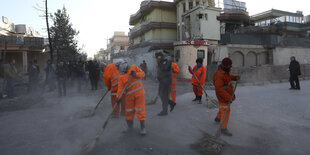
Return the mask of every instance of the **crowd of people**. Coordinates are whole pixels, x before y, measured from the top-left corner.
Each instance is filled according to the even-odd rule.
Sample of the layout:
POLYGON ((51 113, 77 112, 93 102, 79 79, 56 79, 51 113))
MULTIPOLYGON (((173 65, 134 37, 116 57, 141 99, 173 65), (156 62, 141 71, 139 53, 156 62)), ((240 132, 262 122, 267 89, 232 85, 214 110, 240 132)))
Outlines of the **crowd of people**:
POLYGON ((1 96, 7 98, 12 98, 16 96, 16 92, 14 88, 17 82, 20 83, 24 83, 27 87, 27 93, 40 92, 46 91, 50 92, 54 91, 58 88, 58 96, 66 96, 67 92, 67 87, 70 86, 70 88, 77 87, 72 89, 78 92, 82 92, 84 88, 89 86, 91 90, 96 90, 103 87, 103 80, 101 75, 103 71, 99 62, 90 60, 91 61, 70 61, 66 62, 61 60, 56 63, 56 65, 50 60, 48 60, 43 68, 40 68, 36 59, 29 62, 28 64, 27 73, 22 75, 18 73, 15 64, 15 60, 11 59, 8 64, 4 64, 1 61, 1 78, 3 78, 3 82, 1 84, 2 88, 0 92, 1 96))

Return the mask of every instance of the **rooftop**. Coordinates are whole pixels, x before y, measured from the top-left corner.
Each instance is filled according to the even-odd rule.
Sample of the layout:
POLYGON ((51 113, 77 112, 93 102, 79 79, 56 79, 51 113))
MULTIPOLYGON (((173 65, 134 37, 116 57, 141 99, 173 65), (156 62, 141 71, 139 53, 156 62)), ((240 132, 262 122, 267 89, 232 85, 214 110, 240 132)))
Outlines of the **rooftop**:
POLYGON ((303 17, 303 16, 302 12, 298 12, 298 10, 296 13, 284 11, 273 9, 260 13, 256 14, 252 16, 251 17, 252 20, 257 21, 271 18, 275 18, 285 16, 302 17, 303 17))

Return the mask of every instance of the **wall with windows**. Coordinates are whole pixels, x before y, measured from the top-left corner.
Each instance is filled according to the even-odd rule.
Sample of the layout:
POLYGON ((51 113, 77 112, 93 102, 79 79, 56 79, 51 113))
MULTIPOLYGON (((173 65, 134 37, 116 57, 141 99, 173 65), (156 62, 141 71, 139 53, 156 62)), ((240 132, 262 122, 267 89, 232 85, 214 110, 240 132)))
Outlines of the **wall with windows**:
POLYGON ((265 20, 257 21, 255 22, 255 26, 268 26, 272 23, 285 22, 298 23, 302 23, 303 19, 303 17, 287 16, 282 16, 280 17, 267 19, 265 20))

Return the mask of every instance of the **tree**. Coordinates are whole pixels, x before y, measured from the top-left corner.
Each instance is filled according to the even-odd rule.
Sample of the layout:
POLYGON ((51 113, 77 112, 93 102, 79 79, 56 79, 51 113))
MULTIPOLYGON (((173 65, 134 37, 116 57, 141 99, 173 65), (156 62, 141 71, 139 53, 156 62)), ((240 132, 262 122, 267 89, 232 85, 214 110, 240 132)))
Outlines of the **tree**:
POLYGON ((53 26, 50 28, 53 48, 54 49, 56 50, 58 62, 60 60, 68 61, 71 60, 76 60, 79 55, 78 50, 77 42, 76 38, 79 32, 72 27, 72 23, 70 23, 70 19, 65 7, 62 8, 64 9, 58 9, 54 14, 52 17, 53 22, 53 26))

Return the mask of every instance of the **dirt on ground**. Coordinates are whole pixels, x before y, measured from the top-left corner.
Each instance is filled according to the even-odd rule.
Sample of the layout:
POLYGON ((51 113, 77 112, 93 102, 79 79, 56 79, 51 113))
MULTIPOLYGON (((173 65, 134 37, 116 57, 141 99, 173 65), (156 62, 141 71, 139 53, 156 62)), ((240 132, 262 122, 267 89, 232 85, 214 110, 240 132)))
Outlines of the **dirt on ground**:
MULTIPOLYGON (((203 95, 203 105, 196 104, 191 101, 194 97, 190 83, 179 82, 177 88, 177 105, 174 111, 164 117, 160 117, 156 114, 161 111, 161 102, 159 98, 156 104, 146 106, 146 127, 148 134, 142 138, 139 134, 139 125, 137 120, 134 121, 134 132, 127 134, 121 132, 127 127, 124 116, 111 119, 105 131, 101 136, 95 148, 87 154, 98 155, 104 154, 115 155, 130 154, 139 155, 152 154, 156 155, 161 154, 177 155, 181 154, 188 155, 202 154, 200 150, 195 148, 195 144, 204 145, 207 151, 214 150, 210 154, 254 154, 309 154, 310 150, 308 146, 310 137, 310 114, 308 110, 310 106, 309 101, 310 81, 301 81, 302 91, 288 89, 289 83, 284 83, 261 86, 250 86, 238 87, 236 94, 237 100, 233 103, 230 120, 228 127, 233 134, 233 137, 220 136, 228 144, 215 146, 209 144, 208 135, 214 136, 219 126, 214 121, 218 109, 208 109, 203 95)), ((31 95, 22 94, 18 97, 11 99, 0 100, 0 152, 4 155, 46 154, 50 155, 69 154, 81 154, 82 147, 96 136, 112 108, 109 95, 105 98, 97 110, 94 116, 85 118, 81 117, 87 110, 93 109, 106 90, 105 88, 95 91, 86 89, 79 93, 74 88, 70 88, 66 97, 59 97, 56 91, 43 93, 39 92, 31 95)), ((147 80, 143 81, 146 92, 146 103, 156 98, 158 86, 157 81, 147 80)), ((214 90, 208 90, 208 94, 215 98, 214 90)))

